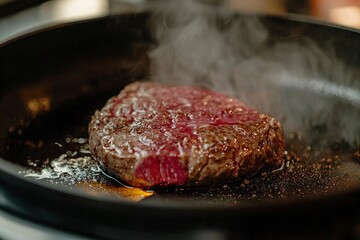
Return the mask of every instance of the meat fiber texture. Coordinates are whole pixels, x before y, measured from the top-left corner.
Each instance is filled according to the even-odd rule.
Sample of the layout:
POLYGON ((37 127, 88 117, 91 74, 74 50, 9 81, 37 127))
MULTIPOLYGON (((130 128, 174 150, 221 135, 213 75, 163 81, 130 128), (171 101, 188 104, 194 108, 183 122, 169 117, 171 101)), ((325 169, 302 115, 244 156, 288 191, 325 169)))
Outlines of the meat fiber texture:
POLYGON ((97 160, 111 173, 116 176, 128 185, 145 188, 175 186, 205 186, 254 174, 264 167, 269 169, 282 165, 285 142, 282 128, 279 122, 267 115, 261 114, 237 100, 222 94, 205 89, 189 86, 177 86, 148 82, 135 82, 125 87, 118 96, 112 97, 100 111, 96 111, 89 125, 89 138, 90 150, 97 160))

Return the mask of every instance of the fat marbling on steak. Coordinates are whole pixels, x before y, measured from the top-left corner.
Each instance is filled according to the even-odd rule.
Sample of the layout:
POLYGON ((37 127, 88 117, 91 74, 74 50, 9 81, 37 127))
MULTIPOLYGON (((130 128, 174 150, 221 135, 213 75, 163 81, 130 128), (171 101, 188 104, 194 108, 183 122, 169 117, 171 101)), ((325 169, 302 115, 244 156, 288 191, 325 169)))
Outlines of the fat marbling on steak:
POLYGON ((97 160, 101 162, 106 169, 131 186, 143 187, 147 188, 157 186, 198 186, 207 185, 237 178, 255 173, 264 167, 276 167, 282 163, 285 143, 282 128, 279 122, 269 116, 260 113, 237 100, 216 92, 195 87, 185 86, 176 86, 147 82, 136 82, 125 87, 118 96, 111 97, 101 111, 96 111, 89 125, 89 138, 90 150, 97 160))

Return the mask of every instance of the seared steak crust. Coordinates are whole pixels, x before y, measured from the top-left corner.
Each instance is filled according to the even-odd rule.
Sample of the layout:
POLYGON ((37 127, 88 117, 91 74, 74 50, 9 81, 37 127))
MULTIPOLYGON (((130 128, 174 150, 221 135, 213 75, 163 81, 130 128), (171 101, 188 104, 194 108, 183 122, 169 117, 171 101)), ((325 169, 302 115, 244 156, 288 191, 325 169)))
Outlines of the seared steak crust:
POLYGON ((175 186, 196 186, 207 185, 226 180, 231 180, 255 173, 264 167, 276 167, 282 163, 285 143, 282 129, 280 123, 268 116, 248 107, 236 99, 208 90, 189 86, 174 86, 148 82, 136 82, 125 87, 118 96, 109 99, 103 109, 95 112, 89 125, 89 141, 91 152, 105 167, 109 171, 131 186, 145 187, 177 185, 175 186))

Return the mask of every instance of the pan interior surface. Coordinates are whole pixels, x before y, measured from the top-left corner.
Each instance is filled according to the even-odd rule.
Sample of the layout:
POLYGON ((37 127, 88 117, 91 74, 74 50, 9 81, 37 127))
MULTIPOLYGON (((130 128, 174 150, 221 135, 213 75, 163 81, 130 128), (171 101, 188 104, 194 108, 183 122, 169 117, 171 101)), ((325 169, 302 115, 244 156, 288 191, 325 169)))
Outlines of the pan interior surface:
MULTIPOLYGON (((139 202, 155 201, 176 202, 180 201, 189 202, 194 201, 211 205, 220 205, 226 203, 238 205, 245 203, 255 204, 264 202, 325 196, 359 189, 360 177, 360 153, 358 145, 347 141, 340 136, 333 136, 329 130, 334 126, 318 123, 311 126, 311 134, 294 131, 286 131, 287 144, 283 167, 272 172, 260 172, 254 176, 229 183, 198 189, 181 188, 145 190, 130 188, 112 177, 94 160, 89 152, 87 138, 87 125, 94 111, 101 108, 108 98, 117 94, 128 83, 149 78, 150 72, 150 60, 147 53, 154 43, 146 29, 147 15, 121 16, 78 23, 38 32, 2 45, 0 50, 6 62, 1 68, 1 89, 0 108, 5 117, 0 120, 2 126, 0 144, 2 158, 14 163, 14 169, 19 172, 19 177, 61 186, 103 199, 122 199, 139 202)), ((356 73, 356 64, 359 60, 360 52, 354 41, 359 42, 360 37, 358 33, 317 25, 275 18, 263 18, 263 22, 270 32, 271 41, 301 41, 311 36, 313 41, 320 41, 335 33, 339 39, 334 39, 335 43, 341 42, 341 46, 330 50, 339 52, 339 58, 356 73)), ((284 94, 282 101, 301 102, 304 95, 344 108, 355 116, 359 116, 359 106, 350 99, 340 99, 295 84, 290 88, 286 81, 281 89, 284 94)), ((262 92, 261 86, 251 90, 262 92)), ((284 116, 293 114, 288 108, 284 116)))

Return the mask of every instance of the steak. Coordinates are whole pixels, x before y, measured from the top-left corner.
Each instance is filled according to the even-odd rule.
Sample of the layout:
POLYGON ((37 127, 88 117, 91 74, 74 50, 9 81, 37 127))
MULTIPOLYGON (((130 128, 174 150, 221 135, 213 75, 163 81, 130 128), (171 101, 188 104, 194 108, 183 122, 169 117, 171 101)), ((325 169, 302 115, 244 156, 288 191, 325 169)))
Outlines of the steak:
POLYGON ((118 96, 112 97, 100 111, 96 111, 89 124, 89 141, 90 149, 95 158, 110 172, 129 185, 143 188, 173 186, 202 186, 235 179, 254 174, 264 167, 269 169, 277 167, 282 164, 285 144, 282 127, 278 121, 245 105, 238 100, 210 90, 187 86, 176 86, 147 82, 136 82, 125 87, 118 96))

